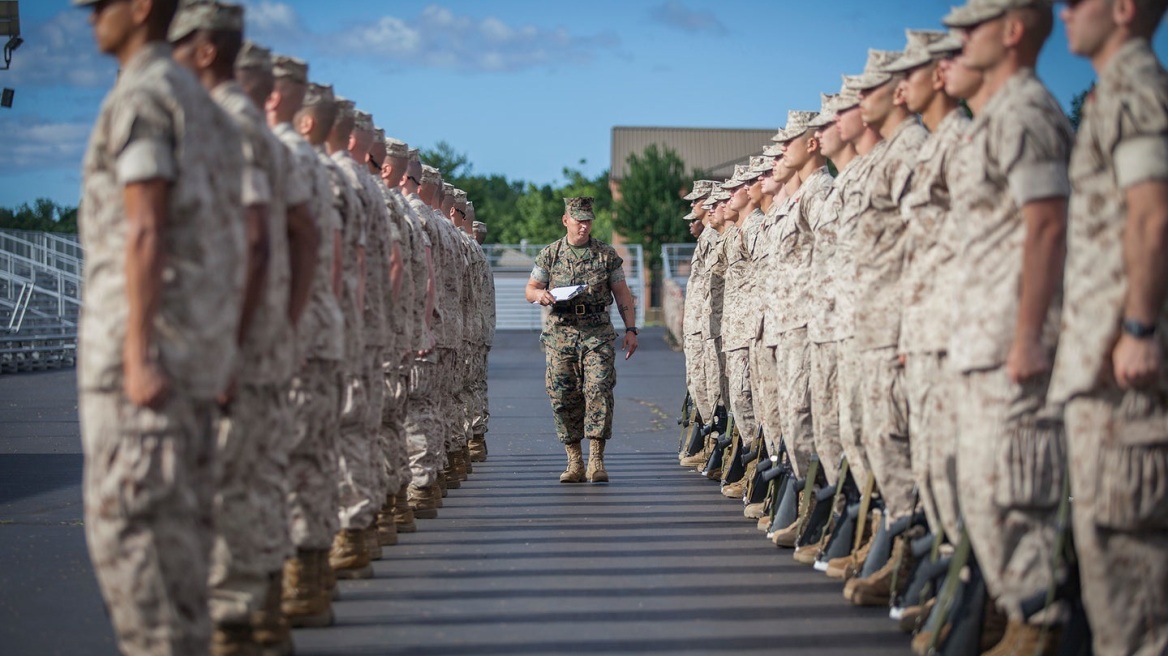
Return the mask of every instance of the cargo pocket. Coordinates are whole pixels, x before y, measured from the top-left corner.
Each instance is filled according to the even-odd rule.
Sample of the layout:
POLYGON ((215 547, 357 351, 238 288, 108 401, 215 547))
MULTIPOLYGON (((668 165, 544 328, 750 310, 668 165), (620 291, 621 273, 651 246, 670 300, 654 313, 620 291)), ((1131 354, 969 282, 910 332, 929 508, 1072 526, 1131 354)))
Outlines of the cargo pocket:
POLYGON ((1114 433, 1104 435, 1099 457, 1096 524, 1100 527, 1125 532, 1168 530, 1168 410, 1158 393, 1128 391, 1125 395, 1109 428, 1114 433))
POLYGON ((994 504, 1001 508, 1017 510, 1052 510, 1059 504, 1064 486, 1064 478, 1067 474, 1064 426, 1060 418, 1029 413, 1008 423, 1006 436, 997 453, 997 476, 994 492, 994 504))

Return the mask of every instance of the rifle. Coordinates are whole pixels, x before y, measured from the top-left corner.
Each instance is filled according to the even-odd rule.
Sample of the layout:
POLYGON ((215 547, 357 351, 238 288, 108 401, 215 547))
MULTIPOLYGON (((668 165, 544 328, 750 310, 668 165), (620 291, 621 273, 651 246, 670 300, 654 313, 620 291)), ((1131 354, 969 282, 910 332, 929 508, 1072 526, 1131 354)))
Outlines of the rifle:
POLYGON ((725 449, 731 445, 733 441, 732 435, 737 433, 733 413, 727 413, 726 427, 715 444, 709 460, 701 473, 710 479, 721 478, 721 472, 723 465, 725 453, 725 449))

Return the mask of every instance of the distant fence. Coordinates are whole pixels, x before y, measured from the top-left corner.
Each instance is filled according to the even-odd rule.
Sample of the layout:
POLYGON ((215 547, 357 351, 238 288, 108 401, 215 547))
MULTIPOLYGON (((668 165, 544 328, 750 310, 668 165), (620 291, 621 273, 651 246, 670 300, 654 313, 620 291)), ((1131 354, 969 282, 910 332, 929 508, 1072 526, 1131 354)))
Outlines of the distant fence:
MULTIPOLYGON (((483 247, 492 269, 496 292, 496 329, 501 330, 542 330, 543 312, 541 307, 527 303, 524 292, 536 257, 545 245, 516 244, 485 244, 483 247)), ((615 247, 624 261, 624 269, 627 282, 635 297, 639 290, 644 288, 645 272, 643 247, 639 245, 619 245, 615 247)), ((637 324, 644 325, 644 299, 635 298, 637 324)), ((614 303, 610 310, 615 326, 623 326, 614 303)))

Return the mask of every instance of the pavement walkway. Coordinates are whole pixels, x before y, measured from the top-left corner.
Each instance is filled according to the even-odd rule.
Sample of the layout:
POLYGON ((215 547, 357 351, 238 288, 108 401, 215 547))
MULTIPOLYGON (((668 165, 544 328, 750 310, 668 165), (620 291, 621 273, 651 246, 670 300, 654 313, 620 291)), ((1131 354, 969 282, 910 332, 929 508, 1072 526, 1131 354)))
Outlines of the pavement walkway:
MULTIPOLYGON (((614 437, 606 456, 611 484, 559 485, 565 458, 554 436, 537 335, 526 332, 500 332, 490 361, 491 431, 488 436, 490 456, 458 490, 452 490, 437 520, 419 520, 419 533, 402 535, 398 546, 386 548, 371 580, 342 582, 335 627, 294 632, 298 655, 529 654, 798 654, 866 656, 909 653, 907 640, 880 609, 858 609, 843 601, 840 584, 792 561, 789 552, 777 550, 741 514, 741 504, 720 496, 716 484, 676 465, 677 413, 683 393, 683 357, 667 348, 660 328, 643 331, 641 348, 632 360, 619 362, 614 437)), ((85 552, 80 503, 80 456, 73 371, 0 376, 0 654, 113 654, 116 650, 85 552)))

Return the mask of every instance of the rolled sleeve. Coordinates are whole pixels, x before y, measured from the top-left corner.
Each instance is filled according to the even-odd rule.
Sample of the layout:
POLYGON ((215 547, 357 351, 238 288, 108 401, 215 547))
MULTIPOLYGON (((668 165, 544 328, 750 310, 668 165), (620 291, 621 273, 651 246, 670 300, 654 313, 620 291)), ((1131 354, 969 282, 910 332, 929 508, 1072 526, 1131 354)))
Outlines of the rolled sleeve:
POLYGON ((1067 163, 1058 161, 1048 161, 1046 162, 1031 162, 1015 166, 1009 173, 1008 182, 1011 195, 1019 207, 1035 201, 1070 196, 1070 187, 1067 163))
POLYGON ((1123 190, 1141 182, 1168 180, 1168 135, 1157 134, 1138 137, 1125 140, 1115 148, 1114 159, 1118 186, 1123 190))
POLYGON ((122 185, 126 185, 152 179, 174 180, 177 176, 177 164, 171 145, 162 140, 152 139, 138 139, 129 143, 118 156, 116 166, 118 179, 122 185))
POLYGON ((272 199, 271 186, 266 172, 256 166, 245 166, 243 170, 242 203, 245 207, 256 205, 269 205, 272 199))
POLYGON ((550 279, 550 274, 539 265, 534 266, 530 275, 531 279, 535 280, 538 282, 545 284, 549 283, 550 279))

